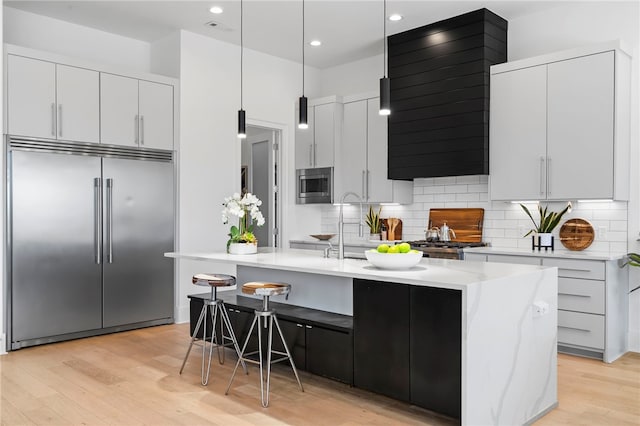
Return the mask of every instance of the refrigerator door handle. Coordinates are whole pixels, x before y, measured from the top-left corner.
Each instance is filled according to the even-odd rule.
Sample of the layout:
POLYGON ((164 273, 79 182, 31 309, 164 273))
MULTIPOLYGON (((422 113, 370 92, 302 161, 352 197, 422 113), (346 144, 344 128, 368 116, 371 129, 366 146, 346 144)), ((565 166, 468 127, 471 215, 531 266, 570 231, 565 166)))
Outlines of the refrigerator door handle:
POLYGON ((112 197, 113 179, 109 177, 106 181, 107 192, 106 195, 106 209, 107 219, 106 223, 107 229, 107 263, 113 263, 113 240, 112 236, 113 228, 113 203, 112 197))
POLYGON ((101 264, 102 253, 101 244, 102 213, 102 182, 101 178, 94 178, 94 246, 95 264, 101 264))

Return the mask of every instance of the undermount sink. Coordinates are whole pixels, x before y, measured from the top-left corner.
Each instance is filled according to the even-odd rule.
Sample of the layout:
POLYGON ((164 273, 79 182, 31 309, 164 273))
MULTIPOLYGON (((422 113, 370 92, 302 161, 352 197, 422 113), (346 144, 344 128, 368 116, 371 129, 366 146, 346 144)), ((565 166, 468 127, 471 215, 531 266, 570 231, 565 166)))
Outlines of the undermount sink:
POLYGON ((345 253, 344 258, 347 259, 362 260, 366 260, 366 257, 364 253, 345 253))

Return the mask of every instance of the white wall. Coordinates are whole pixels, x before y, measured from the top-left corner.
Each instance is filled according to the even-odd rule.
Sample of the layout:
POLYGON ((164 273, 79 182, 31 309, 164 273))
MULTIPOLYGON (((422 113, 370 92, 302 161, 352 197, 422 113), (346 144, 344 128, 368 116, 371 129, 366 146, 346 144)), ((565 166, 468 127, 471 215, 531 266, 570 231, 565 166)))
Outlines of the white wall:
MULTIPOLYGON (((236 136, 237 111, 240 105, 239 47, 182 30, 180 48, 181 107, 179 208, 180 222, 179 249, 183 252, 224 250, 229 226, 222 224, 220 213, 223 199, 240 189, 239 179, 241 158, 241 144, 236 136)), ((306 230, 308 222, 297 219, 302 217, 319 227, 321 211, 294 205, 294 104, 300 93, 301 65, 246 49, 245 48, 244 103, 248 121, 258 121, 284 127, 281 153, 283 215, 283 241, 306 230)), ((190 280, 193 274, 215 266, 215 272, 225 272, 223 266, 203 264, 199 262, 179 261, 179 321, 186 321, 188 317, 187 295, 196 292, 190 280)), ((317 96, 318 72, 311 68, 306 68, 307 96, 317 96)))
POLYGON ((100 64, 114 65, 131 71, 150 72, 150 45, 146 42, 129 38, 39 15, 8 7, 4 7, 4 42, 17 45, 59 54, 75 58, 84 59, 100 64))
POLYGON ((346 95, 371 92, 379 90, 379 79, 383 77, 383 58, 381 54, 376 56, 329 68, 323 69, 321 73, 320 87, 322 96, 337 95, 346 95))
MULTIPOLYGON (((640 252, 640 242, 636 241, 640 231, 640 172, 637 166, 640 162, 639 100, 640 52, 639 27, 640 15, 638 2, 604 2, 565 2, 554 8, 510 20, 508 32, 508 59, 515 60, 604 41, 620 39, 626 43, 632 56, 631 118, 631 172, 630 185, 632 193, 629 202, 595 206, 578 205, 571 217, 588 217, 598 225, 607 228, 607 236, 599 237, 591 250, 602 249, 617 252, 633 251, 640 252)), ((509 246, 527 246, 527 241, 517 238, 518 228, 527 222, 522 217, 518 207, 502 203, 486 203, 486 182, 467 184, 465 178, 450 180, 438 180, 420 179, 415 182, 416 202, 411 206, 387 209, 388 213, 408 220, 407 228, 410 238, 422 236, 420 229, 430 206, 459 205, 466 204, 470 207, 481 203, 487 210, 485 228, 488 240, 493 241, 494 245, 509 246), (448 194, 438 192, 448 190, 448 194)), ((321 74, 322 96, 337 94, 345 95, 378 90, 381 56, 371 58, 323 70, 321 74)), ((629 341, 631 350, 640 352, 640 289, 630 295, 629 341)), ((323 211, 322 232, 334 232, 335 209, 327 206, 323 211)), ((630 272, 630 289, 640 286, 640 268, 632 268, 630 272)))
POLYGON ((175 31, 175 32, 164 38, 152 42, 150 46, 150 71, 153 73, 164 75, 176 78, 180 77, 180 31, 175 31))

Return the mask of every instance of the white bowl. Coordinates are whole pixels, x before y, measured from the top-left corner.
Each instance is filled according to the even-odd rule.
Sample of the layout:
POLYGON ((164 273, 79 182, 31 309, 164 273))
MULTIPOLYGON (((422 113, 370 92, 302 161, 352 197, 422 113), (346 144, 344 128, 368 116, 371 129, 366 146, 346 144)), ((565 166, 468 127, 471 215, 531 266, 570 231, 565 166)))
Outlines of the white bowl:
POLYGON ((418 264, 423 256, 423 252, 413 253, 379 253, 376 249, 373 249, 365 251, 365 255, 368 261, 375 266, 382 269, 389 269, 394 270, 409 269, 418 264))

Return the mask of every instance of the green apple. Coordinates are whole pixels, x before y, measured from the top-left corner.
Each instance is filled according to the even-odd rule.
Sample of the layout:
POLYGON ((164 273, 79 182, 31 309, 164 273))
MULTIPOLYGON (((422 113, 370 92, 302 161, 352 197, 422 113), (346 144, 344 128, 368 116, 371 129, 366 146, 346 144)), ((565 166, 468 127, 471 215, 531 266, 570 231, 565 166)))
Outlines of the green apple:
POLYGON ((409 244, 405 242, 398 244, 400 254, 401 253, 408 253, 411 249, 411 248, 409 244))
POLYGON ((387 253, 389 250, 389 245, 385 244, 379 244, 377 248, 377 252, 382 253, 387 253))
POLYGON ((390 247, 389 248, 387 253, 400 253, 400 250, 398 245, 394 245, 390 247))

